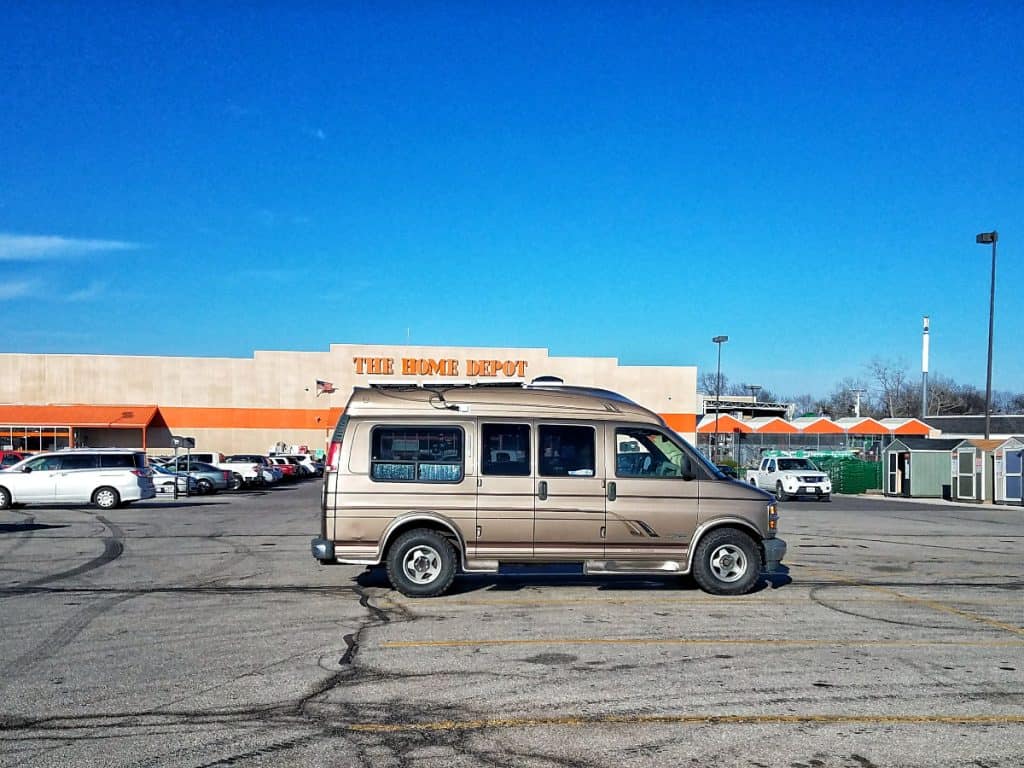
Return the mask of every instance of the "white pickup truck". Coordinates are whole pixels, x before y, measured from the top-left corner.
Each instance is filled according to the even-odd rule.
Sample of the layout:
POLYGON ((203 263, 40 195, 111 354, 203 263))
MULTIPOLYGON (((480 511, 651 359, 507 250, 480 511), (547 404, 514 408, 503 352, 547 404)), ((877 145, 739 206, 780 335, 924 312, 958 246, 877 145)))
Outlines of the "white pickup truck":
POLYGON ((808 458, 786 457, 767 457, 762 459, 759 467, 746 473, 746 481, 761 489, 774 493, 779 501, 784 501, 790 498, 810 497, 823 501, 829 501, 832 489, 830 477, 820 470, 808 458))

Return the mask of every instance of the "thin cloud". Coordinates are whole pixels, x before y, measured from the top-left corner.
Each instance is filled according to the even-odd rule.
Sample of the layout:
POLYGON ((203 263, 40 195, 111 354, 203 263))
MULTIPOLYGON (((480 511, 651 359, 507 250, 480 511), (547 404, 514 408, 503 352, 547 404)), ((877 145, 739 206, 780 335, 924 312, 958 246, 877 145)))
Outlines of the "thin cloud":
POLYGON ((27 297, 34 295, 36 287, 36 283, 29 281, 22 281, 18 282, 6 282, 0 283, 0 301, 10 300, 27 297))
POLYGON ((107 284, 97 281, 93 281, 87 286, 72 292, 67 297, 68 302, 85 302, 105 298, 107 293, 107 284))
POLYGON ((69 258, 96 253, 137 250, 144 247, 138 243, 115 240, 70 238, 50 235, 17 235, 0 233, 0 261, 39 261, 69 258))

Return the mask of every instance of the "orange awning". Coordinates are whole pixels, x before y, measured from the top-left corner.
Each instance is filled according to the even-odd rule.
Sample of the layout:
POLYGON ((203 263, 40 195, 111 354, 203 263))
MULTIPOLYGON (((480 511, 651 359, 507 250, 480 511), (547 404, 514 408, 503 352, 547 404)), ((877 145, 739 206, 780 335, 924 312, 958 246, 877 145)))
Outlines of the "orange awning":
POLYGON ((925 423, 915 418, 909 418, 899 425, 891 428, 891 433, 899 435, 907 435, 928 436, 931 432, 931 428, 925 423))
POLYGON ((753 431, 749 425, 727 414, 722 414, 718 415, 717 431, 716 428, 716 418, 714 414, 706 414, 697 429, 698 433, 729 433, 737 431, 744 433, 750 433, 753 431))
POLYGON ((816 419, 800 420, 795 420, 793 425, 798 427, 803 434, 844 434, 843 428, 826 417, 821 417, 816 419))
POLYGON ((773 417, 763 422, 755 420, 754 425, 754 432, 760 434, 795 434, 800 433, 798 429, 790 423, 778 417, 773 417))
POLYGON ((0 405, 0 425, 92 427, 97 428, 129 428, 140 429, 148 427, 158 411, 157 406, 117 405, 0 405))
POLYGON ((870 417, 867 417, 847 429, 848 434, 863 435, 884 435, 889 434, 890 430, 885 425, 870 417))

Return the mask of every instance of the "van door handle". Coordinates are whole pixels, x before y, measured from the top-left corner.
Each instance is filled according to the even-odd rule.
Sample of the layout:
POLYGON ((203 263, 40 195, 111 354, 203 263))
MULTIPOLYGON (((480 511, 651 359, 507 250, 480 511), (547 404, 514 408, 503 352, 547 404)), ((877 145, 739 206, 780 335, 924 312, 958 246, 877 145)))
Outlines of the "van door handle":
POLYGON ((548 486, 547 481, 539 481, 538 486, 538 498, 543 501, 547 499, 548 493, 548 486))
POLYGON ((616 500, 617 494, 617 490, 615 481, 610 481, 607 485, 607 498, 610 502, 616 500))

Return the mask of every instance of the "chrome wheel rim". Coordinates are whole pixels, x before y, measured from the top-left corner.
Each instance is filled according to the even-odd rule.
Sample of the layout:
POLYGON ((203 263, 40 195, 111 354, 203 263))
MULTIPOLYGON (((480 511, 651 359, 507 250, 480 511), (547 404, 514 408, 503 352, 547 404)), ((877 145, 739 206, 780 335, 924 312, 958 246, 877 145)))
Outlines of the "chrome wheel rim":
POLYGON ((403 570, 406 577, 416 584, 429 584, 438 578, 442 569, 442 561, 439 552, 431 546, 425 545, 412 546, 403 559, 403 570))
POLYGON ((732 544, 718 546, 710 555, 710 567, 715 577, 720 581, 729 583, 736 582, 744 576, 748 567, 748 559, 743 550, 732 544))

